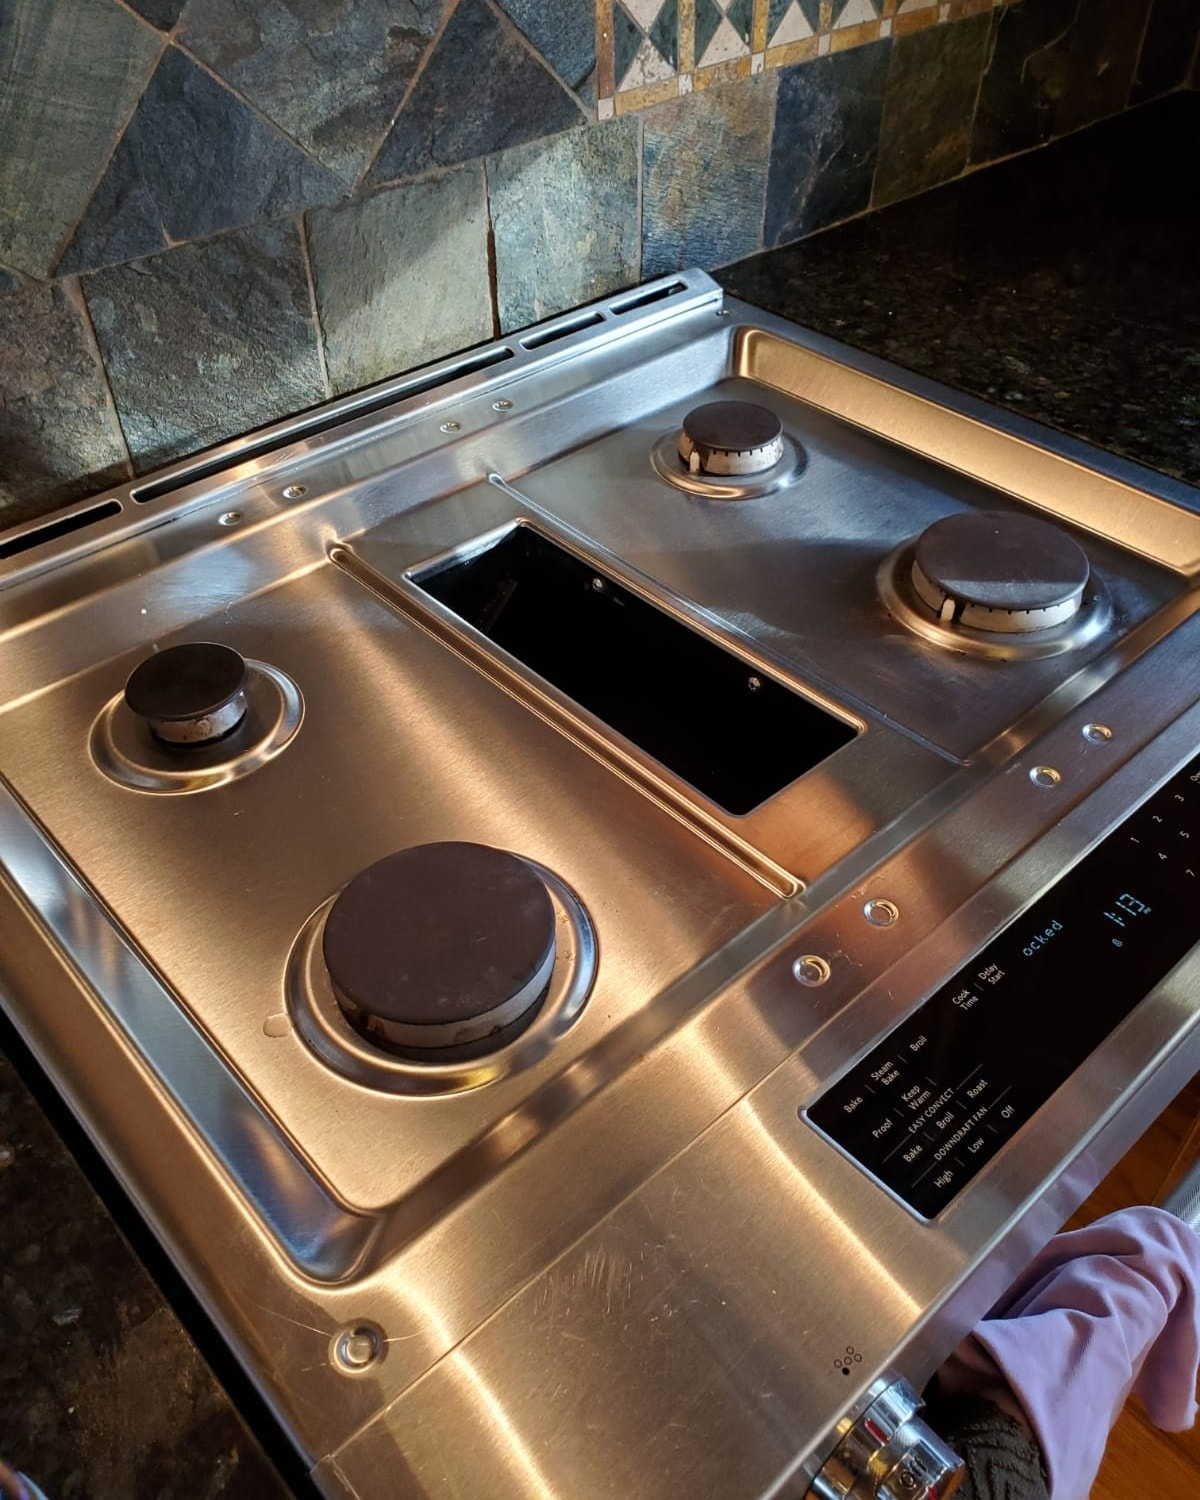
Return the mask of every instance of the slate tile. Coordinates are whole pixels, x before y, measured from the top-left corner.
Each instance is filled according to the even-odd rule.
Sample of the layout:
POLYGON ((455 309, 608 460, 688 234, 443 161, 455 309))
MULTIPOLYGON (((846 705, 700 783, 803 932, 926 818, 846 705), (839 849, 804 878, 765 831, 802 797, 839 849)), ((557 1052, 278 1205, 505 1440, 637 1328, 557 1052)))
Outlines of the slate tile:
POLYGON ((748 255, 761 248, 776 77, 774 70, 747 81, 694 93, 644 113, 644 147, 642 276, 648 277, 696 265, 711 269, 748 255))
POLYGON ((869 202, 877 155, 891 43, 889 39, 828 55, 780 71, 771 154, 764 241, 768 247, 788 242, 864 210, 869 202))
POLYGON ((318 402, 325 396, 299 229, 294 222, 261 225, 94 273, 82 279, 86 299, 135 469, 140 473, 318 402))
POLYGON ((419 175, 437 167, 455 165, 511 146, 559 132, 581 122, 582 108, 482 0, 462 0, 386 141, 370 174, 371 182, 380 183, 419 175))
POLYGON ((183 53, 172 47, 165 53, 57 269, 60 274, 89 270, 163 249, 170 243, 184 242, 328 201, 345 193, 344 185, 183 53))
POLYGON ((60 244, 84 210, 121 129, 145 87, 162 43, 161 37, 109 0, 6 0, 0 7, 0 234, 0 260, 35 277, 49 276, 60 244))
POLYGON ((949 25, 935 26, 896 38, 888 75, 873 198, 878 206, 918 193, 958 175, 966 165, 974 111, 991 32, 991 14, 984 14, 949 25))
POLYGON ((487 166, 495 250, 497 295, 501 328, 507 333, 639 280, 638 181, 638 135, 636 118, 626 117, 589 129, 569 132, 550 140, 516 148, 488 160, 487 166))
POLYGON ((1065 88, 1054 115, 1054 135, 1068 133, 1123 110, 1128 100, 1141 41, 1146 28, 1151 0, 1088 0, 1080 6, 1071 34, 1065 88))
POLYGON ((31 285, 0 299, 0 346, 6 354, 0 365, 0 529, 123 481, 128 475, 125 447, 108 402, 104 373, 90 337, 78 295, 71 284, 31 285))
POLYGON ((994 12, 991 48, 980 91, 970 149, 970 162, 983 163, 1045 143, 1053 132, 1055 111, 1066 89, 1070 63, 1070 35, 1080 0, 1016 0, 994 12))
POLYGON ((356 181, 379 148, 397 108, 449 6, 450 0, 347 0, 319 6, 297 4, 295 0, 188 0, 177 36, 190 49, 317 158, 350 183, 356 181))
POLYGON ((309 244, 330 380, 338 394, 364 386, 491 337, 494 330, 488 271, 488 217, 482 168, 470 167, 436 178, 382 190, 369 198, 308 215, 309 244))
POLYGON ((595 50, 596 24, 594 0, 557 0, 549 5, 543 0, 499 0, 499 4, 556 71, 561 79, 573 88, 578 90, 594 69, 596 60, 595 50))
POLYGON ((1152 6, 1138 61, 1130 102, 1139 103, 1187 84, 1189 67, 1200 29, 1200 14, 1195 0, 1153 0, 1152 6))
POLYGON ((187 0, 126 0, 127 4, 153 25, 164 31, 169 31, 177 22, 187 0))

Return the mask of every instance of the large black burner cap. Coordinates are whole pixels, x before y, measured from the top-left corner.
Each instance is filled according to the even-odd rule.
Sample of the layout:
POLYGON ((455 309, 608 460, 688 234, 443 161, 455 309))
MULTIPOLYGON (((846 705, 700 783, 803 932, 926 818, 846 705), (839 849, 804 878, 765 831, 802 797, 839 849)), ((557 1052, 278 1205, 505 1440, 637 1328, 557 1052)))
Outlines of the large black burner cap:
POLYGON ((171 647, 145 658, 128 678, 123 697, 129 710, 143 718, 158 737, 182 744, 206 743, 227 733, 239 723, 247 708, 244 693, 247 676, 246 662, 236 650, 217 642, 194 642, 171 647))
POLYGON ((353 878, 334 901, 324 925, 323 954, 338 1004, 355 1029, 371 1040, 419 1051, 461 1046, 509 1030, 537 1007, 549 983, 555 960, 556 913, 543 880, 525 860, 505 851, 464 841, 419 845, 383 858, 353 878))
POLYGON ((983 511, 953 514, 930 525, 915 542, 911 580, 920 598, 945 621, 997 632, 1031 632, 1062 624, 1079 610, 1090 572, 1087 555, 1069 534, 1047 521, 1020 513, 983 511))
POLYGON ((680 459, 694 472, 721 476, 759 473, 771 468, 781 459, 784 449, 781 421, 774 412, 758 404, 742 401, 721 401, 703 405, 688 411, 677 440, 680 459))

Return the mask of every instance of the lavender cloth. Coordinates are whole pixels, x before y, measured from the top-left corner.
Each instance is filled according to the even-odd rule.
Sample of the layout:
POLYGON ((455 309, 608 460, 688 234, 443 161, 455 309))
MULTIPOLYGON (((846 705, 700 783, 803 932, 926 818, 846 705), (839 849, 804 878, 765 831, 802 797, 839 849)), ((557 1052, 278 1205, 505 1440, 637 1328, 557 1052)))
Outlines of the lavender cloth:
POLYGON ((1055 1236, 939 1372, 939 1386, 944 1395, 979 1394, 1029 1424, 1043 1451, 1051 1500, 1087 1500, 1112 1427, 1128 1395, 1136 1393, 1159 1428, 1175 1431, 1190 1428, 1197 1414, 1196 1385, 1200 1356, 1200 1234, 1159 1208, 1139 1207, 1119 1211, 1083 1229, 1055 1236))

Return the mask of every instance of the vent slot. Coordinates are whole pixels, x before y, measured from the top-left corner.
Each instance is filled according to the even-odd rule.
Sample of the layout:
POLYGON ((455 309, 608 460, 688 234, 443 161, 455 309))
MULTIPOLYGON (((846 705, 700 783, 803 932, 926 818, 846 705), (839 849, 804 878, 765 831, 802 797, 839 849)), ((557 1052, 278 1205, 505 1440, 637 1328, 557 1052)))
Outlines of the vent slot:
POLYGON ((412 577, 412 582, 500 647, 731 814, 746 814, 855 737, 855 729, 650 602, 525 524, 518 524, 492 545, 475 554, 440 563, 412 577))
POLYGON ((261 457, 288 447, 297 442, 341 426, 351 420, 373 413, 410 397, 421 394, 514 358, 514 350, 502 345, 435 371, 361 402, 295 425, 285 433, 273 433, 256 442, 242 444, 235 453, 227 452, 177 473, 135 489, 130 496, 135 503, 145 504, 176 492, 252 458, 261 457))
POLYGON ((108 518, 121 513, 122 507, 119 501, 111 500, 88 509, 44 524, 6 541, 0 542, 0 561, 26 552, 44 544, 88 527, 108 518))
POLYGON ((601 313, 596 312, 566 322, 546 331, 521 339, 522 346, 528 351, 540 348, 565 338, 585 328, 602 324, 605 320, 601 313))
POLYGON ((622 316, 685 291, 687 287, 681 282, 674 282, 665 286, 653 288, 617 303, 611 304, 611 312, 617 316, 622 316))

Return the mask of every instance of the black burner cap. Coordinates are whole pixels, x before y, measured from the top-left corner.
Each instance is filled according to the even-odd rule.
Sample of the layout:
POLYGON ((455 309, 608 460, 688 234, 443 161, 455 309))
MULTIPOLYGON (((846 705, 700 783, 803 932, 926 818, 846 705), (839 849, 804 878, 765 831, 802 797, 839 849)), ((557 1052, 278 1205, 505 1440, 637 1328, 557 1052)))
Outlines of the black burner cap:
POLYGON ((148 657, 131 674, 124 691, 125 701, 130 710, 148 720, 162 722, 201 720, 215 715, 232 703, 244 689, 247 673, 246 662, 236 650, 218 643, 198 642, 172 647, 148 657))
POLYGON ((417 1050, 464 1045, 510 1027, 527 1013, 535 1013, 554 968, 556 914, 543 880, 525 860, 505 851, 464 841, 418 845, 382 859, 353 878, 332 904, 323 932, 323 955, 339 1005, 355 1028, 373 1040, 417 1050))
POLYGON ((930 525, 915 544, 915 564, 931 588, 957 603, 1017 616, 1065 610, 1078 602, 1090 575, 1087 556, 1073 538, 1052 523, 1019 513, 983 511, 950 515, 930 525))
POLYGON ((778 441, 782 433, 782 423, 775 413, 758 404, 742 401, 724 401, 705 404, 688 412, 683 421, 682 430, 694 445, 704 451, 749 452, 764 448, 778 441))

